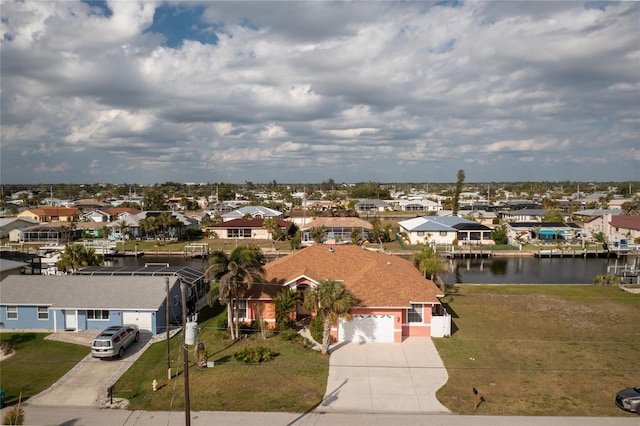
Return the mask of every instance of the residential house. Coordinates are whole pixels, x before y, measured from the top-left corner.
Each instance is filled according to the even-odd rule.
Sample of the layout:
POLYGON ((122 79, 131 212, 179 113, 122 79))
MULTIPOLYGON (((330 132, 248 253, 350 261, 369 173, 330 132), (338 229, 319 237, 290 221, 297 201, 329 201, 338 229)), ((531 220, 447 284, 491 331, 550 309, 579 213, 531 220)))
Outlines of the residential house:
POLYGON ((40 223, 53 222, 72 222, 76 220, 79 213, 79 209, 66 207, 40 207, 36 208, 29 208, 18 214, 16 217, 29 218, 40 223))
POLYGON ((543 209, 525 208, 526 209, 514 210, 516 211, 503 212, 500 214, 503 220, 507 222, 542 222, 542 219, 547 210, 543 209))
POLYGON ((164 277, 144 276, 80 276, 76 275, 56 276, 28 275, 11 275, 2 281, 0 288, 0 319, 4 324, 5 329, 58 331, 63 330, 100 330, 112 325, 136 324, 143 330, 156 334, 166 331, 166 313, 169 309, 170 321, 177 321, 181 316, 181 297, 179 276, 172 276, 169 283, 169 306, 167 306, 167 288, 164 277))
POLYGON ((80 200, 75 200, 72 204, 73 207, 78 208, 81 212, 86 212, 94 210, 100 210, 109 207, 110 203, 103 202, 95 199, 82 199, 80 200))
POLYGON ((30 218, 20 217, 10 217, 8 218, 0 218, 0 238, 5 238, 9 237, 9 232, 15 229, 20 229, 30 227, 39 223, 35 220, 30 218))
POLYGON ((447 245, 453 244, 455 239, 462 243, 477 244, 494 244, 491 235, 492 228, 477 222, 466 219, 456 216, 423 216, 399 222, 399 227, 400 233, 404 233, 410 244, 424 244, 447 245))
POLYGON ((373 224, 357 217, 320 217, 309 222, 301 228, 301 239, 302 243, 313 243, 314 239, 312 235, 312 229, 324 227, 325 231, 322 241, 323 243, 328 241, 333 243, 348 242, 352 242, 352 233, 355 229, 359 231, 358 240, 363 241, 367 241, 373 229, 373 224))
POLYGON ((574 223, 556 222, 506 222, 509 244, 517 245, 534 241, 544 243, 568 243, 574 240, 580 235, 582 228, 578 225, 574 223))
POLYGON ((392 210, 391 206, 386 201, 375 199, 361 199, 356 203, 355 208, 356 212, 361 213, 371 213, 382 212, 392 210))
POLYGON ((271 217, 275 219, 282 219, 284 215, 280 212, 263 206, 245 206, 224 214, 222 216, 223 221, 247 217, 262 219, 266 218, 271 217))
MULTIPOLYGON (((272 239, 273 237, 269 231, 264 226, 264 218, 238 218, 207 226, 205 232, 210 235, 215 232, 216 238, 227 239, 245 238, 256 239, 272 239)), ((275 219, 277 225, 284 233, 288 233, 289 229, 294 226, 292 222, 280 219, 275 219)))
POLYGON ((441 203, 432 201, 427 199, 421 199, 417 200, 398 200, 397 204, 402 211, 419 212, 417 213, 430 212, 436 212, 442 210, 441 203))
MULTIPOLYGON (((356 245, 313 245, 278 259, 264 266, 266 283, 255 283, 243 295, 240 305, 240 315, 243 321, 250 322, 256 319, 256 313, 260 305, 264 307, 263 316, 272 327, 275 323, 275 311, 273 302, 282 288, 287 287, 304 294, 321 281, 330 279, 340 281, 352 292, 357 300, 357 306, 351 310, 352 322, 341 318, 332 326, 332 336, 339 342, 400 342, 409 337, 441 337, 450 335, 451 319, 438 298, 445 296, 432 281, 425 279, 410 261, 388 254, 366 249, 356 245)), ((297 320, 313 314, 299 305, 295 315, 297 320)))
POLYGON ((613 215, 610 213, 595 217, 585 222, 584 227, 586 236, 592 238, 597 234, 602 233, 607 243, 615 247, 617 245, 632 244, 636 238, 640 238, 640 216, 636 215, 613 215))

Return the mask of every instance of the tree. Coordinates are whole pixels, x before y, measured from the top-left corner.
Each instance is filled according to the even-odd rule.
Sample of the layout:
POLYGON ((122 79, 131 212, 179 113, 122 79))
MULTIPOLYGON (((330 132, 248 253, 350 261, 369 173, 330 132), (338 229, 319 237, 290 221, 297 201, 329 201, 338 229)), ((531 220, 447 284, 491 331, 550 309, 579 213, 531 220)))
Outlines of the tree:
POLYGON ((444 283, 440 277, 439 274, 447 270, 445 265, 432 247, 424 247, 421 251, 413 254, 411 259, 413 264, 425 278, 437 281, 443 291, 444 291, 444 283))
POLYGON ((547 210, 544 214, 542 218, 543 223, 544 222, 560 222, 560 223, 564 222, 564 219, 561 212, 558 210, 547 210))
POLYGON ((96 254, 94 249, 90 248, 87 249, 85 246, 78 244, 67 244, 60 259, 57 264, 58 270, 67 271, 69 270, 74 271, 80 268, 90 266, 98 266, 102 264, 103 256, 96 254))
POLYGON ((264 219, 263 224, 263 228, 268 232, 271 239, 274 239, 274 236, 279 227, 275 218, 271 217, 269 217, 264 219))
POLYGON ((152 189, 144 193, 143 202, 143 209, 147 211, 160 211, 165 210, 164 199, 163 194, 155 190, 152 189))
POLYGON ((156 218, 157 222, 162 228, 163 240, 167 240, 167 234, 171 228, 176 226, 181 223, 171 215, 173 214, 168 211, 164 211, 156 218))
POLYGON ((139 224, 141 228, 147 236, 152 233, 155 240, 156 236, 156 232, 159 226, 157 218, 152 216, 140 219, 139 224))
POLYGON ((457 181, 455 190, 454 194, 453 205, 453 213, 454 217, 458 213, 460 206, 459 201, 460 195, 462 191, 463 183, 465 179, 465 175, 464 170, 460 169, 457 173, 457 181))
POLYGON ((624 202, 621 206, 621 208, 623 215, 639 215, 640 213, 640 202, 638 199, 634 199, 634 200, 626 202, 624 202))
POLYGON ((504 224, 495 227, 491 232, 491 239, 497 244, 507 244, 508 242, 508 237, 507 226, 504 224))
POLYGON ((323 242, 323 239, 326 233, 326 227, 323 225, 319 227, 315 227, 311 228, 310 233, 315 243, 319 244, 323 242))
POLYGON ((357 305, 357 300, 353 294, 348 290, 342 282, 330 279, 321 281, 307 292, 304 304, 305 309, 316 312, 316 314, 322 318, 323 326, 323 333, 321 349, 322 354, 327 354, 331 340, 330 333, 332 324, 341 316, 348 320, 351 320, 351 309, 357 305))
POLYGON ((285 287, 279 292, 274 301, 275 309, 276 328, 281 329, 286 328, 292 320, 291 315, 292 313, 296 312, 298 304, 302 302, 302 295, 297 291, 288 287, 285 287))
MULTIPOLYGON (((240 296, 243 290, 248 290, 254 282, 263 280, 264 272, 263 266, 265 259, 260 247, 253 245, 239 245, 233 249, 228 257, 224 251, 215 251, 210 256, 210 265, 204 273, 207 278, 213 277, 217 282, 218 298, 228 306, 228 322, 231 332, 231 339, 239 339, 239 328, 240 318, 239 314, 240 296), (232 315, 235 311, 235 322, 232 315)), ((215 299, 210 292, 209 301, 215 299)))

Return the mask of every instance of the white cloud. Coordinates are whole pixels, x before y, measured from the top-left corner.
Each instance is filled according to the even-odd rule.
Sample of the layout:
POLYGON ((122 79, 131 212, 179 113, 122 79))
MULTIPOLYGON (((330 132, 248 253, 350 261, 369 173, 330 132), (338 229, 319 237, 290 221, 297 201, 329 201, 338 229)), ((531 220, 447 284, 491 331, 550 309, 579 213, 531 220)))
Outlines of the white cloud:
POLYGON ((3 2, 1 29, 5 37, 1 45, 2 180, 6 182, 112 180, 149 182, 170 180, 303 181, 315 179, 404 181, 455 180, 455 170, 465 166, 470 180, 546 179, 551 174, 570 180, 637 180, 638 95, 640 91, 639 2, 606 3, 546 2, 475 2, 449 6, 426 2, 310 3, 278 2, 215 2, 206 4, 109 1, 110 15, 95 5, 74 1, 3 2), (617 168, 591 167, 627 151, 617 168), (181 13, 165 13, 163 33, 155 25, 162 8, 179 8, 181 13), (162 41, 189 33, 175 48, 162 41), (202 11, 191 23, 171 19, 202 11), (196 38, 198 29, 217 42, 196 38))

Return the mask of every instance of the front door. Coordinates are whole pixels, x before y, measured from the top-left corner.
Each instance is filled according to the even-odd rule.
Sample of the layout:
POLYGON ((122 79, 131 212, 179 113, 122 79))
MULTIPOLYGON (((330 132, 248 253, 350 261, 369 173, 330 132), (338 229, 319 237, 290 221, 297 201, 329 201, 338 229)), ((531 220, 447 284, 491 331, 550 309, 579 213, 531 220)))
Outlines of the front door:
POLYGON ((78 323, 77 318, 77 311, 73 310, 64 310, 64 329, 67 330, 76 330, 77 328, 78 323))

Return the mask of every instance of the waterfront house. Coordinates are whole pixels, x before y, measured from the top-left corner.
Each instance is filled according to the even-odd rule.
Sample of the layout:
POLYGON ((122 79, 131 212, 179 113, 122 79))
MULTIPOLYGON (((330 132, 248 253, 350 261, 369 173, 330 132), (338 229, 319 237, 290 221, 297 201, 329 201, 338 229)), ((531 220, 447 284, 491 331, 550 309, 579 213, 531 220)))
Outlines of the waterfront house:
POLYGON ((333 242, 351 242, 351 235, 354 230, 358 230, 358 240, 363 241, 367 241, 373 229, 373 225, 371 223, 356 217, 319 217, 308 223, 301 228, 302 235, 301 238, 302 243, 314 243, 312 232, 313 228, 320 228, 324 227, 325 232, 322 238, 322 242, 332 241, 333 242))
MULTIPOLYGON (((265 283, 255 283, 243 294, 239 309, 242 321, 249 323, 256 319, 259 306, 264 307, 262 316, 270 326, 275 326, 275 311, 273 302, 282 288, 287 287, 304 294, 321 281, 330 279, 340 281, 352 292, 359 302, 351 312, 353 320, 349 322, 341 318, 332 326, 332 336, 339 342, 353 341, 362 342, 401 342, 408 337, 441 337, 450 335, 451 318, 438 298, 445 296, 433 282, 423 277, 409 260, 349 244, 341 245, 317 244, 294 252, 265 265, 265 283)), ((299 320, 313 314, 299 305, 294 318, 299 320)))

